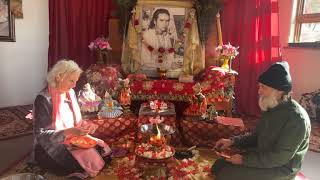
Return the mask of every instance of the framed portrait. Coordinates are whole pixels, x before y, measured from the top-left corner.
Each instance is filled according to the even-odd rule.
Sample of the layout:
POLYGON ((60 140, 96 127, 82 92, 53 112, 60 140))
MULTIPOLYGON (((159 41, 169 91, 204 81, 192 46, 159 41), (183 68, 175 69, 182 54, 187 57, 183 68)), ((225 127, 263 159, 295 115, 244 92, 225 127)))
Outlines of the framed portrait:
POLYGON ((148 5, 142 7, 142 10, 140 15, 141 29, 141 50, 140 57, 142 66, 140 71, 152 77, 157 77, 158 71, 165 71, 169 74, 179 74, 182 70, 183 65, 184 49, 184 43, 183 35, 186 10, 187 9, 179 7, 153 6, 146 6, 148 5))
POLYGON ((10 5, 10 0, 0 0, 0 41, 9 41, 14 42, 15 40, 14 18, 11 12, 10 5))
POLYGON ((202 55, 203 49, 200 43, 195 9, 192 7, 194 6, 193 1, 154 1, 140 0, 137 4, 133 11, 132 19, 129 23, 128 32, 124 43, 125 47, 122 56, 122 66, 125 71, 129 73, 142 73, 149 77, 156 78, 161 76, 164 72, 168 78, 177 78, 182 74, 195 74, 194 67, 196 67, 198 72, 204 68, 204 59, 202 55))

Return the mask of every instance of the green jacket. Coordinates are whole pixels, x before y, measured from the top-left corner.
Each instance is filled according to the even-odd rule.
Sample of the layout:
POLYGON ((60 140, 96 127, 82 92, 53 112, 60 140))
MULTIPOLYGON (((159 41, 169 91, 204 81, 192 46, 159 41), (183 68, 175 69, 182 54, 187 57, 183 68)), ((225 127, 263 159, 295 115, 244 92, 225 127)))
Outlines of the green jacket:
POLYGON ((247 149, 247 152, 243 154, 243 164, 245 167, 266 168, 270 168, 279 167, 290 174, 296 174, 301 168, 302 161, 308 149, 309 140, 311 128, 308 113, 295 101, 289 98, 289 101, 281 104, 270 110, 263 112, 260 120, 256 128, 256 132, 240 136, 234 137, 234 146, 247 149))

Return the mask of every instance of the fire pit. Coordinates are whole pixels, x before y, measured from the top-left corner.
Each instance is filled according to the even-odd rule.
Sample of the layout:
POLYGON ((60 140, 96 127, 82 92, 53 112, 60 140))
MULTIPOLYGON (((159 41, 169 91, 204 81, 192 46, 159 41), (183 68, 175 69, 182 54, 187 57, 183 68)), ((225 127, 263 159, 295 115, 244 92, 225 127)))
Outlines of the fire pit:
POLYGON ((159 124, 145 124, 141 126, 140 131, 145 134, 147 135, 147 137, 146 142, 144 142, 137 146, 135 152, 138 156, 149 159, 154 160, 166 159, 171 157, 175 154, 175 149, 167 144, 166 134, 167 135, 169 135, 174 133, 174 129, 170 126, 161 123, 159 124))

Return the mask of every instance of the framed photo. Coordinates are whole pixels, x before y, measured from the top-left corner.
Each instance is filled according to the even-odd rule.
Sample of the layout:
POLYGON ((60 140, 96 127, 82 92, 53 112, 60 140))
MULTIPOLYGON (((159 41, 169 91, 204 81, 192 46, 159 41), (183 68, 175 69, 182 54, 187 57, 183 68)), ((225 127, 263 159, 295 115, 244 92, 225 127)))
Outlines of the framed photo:
POLYGON ((183 65, 184 49, 184 44, 185 44, 183 35, 186 13, 187 12, 186 8, 176 7, 156 6, 143 6, 140 14, 141 30, 141 50, 140 57, 142 66, 141 67, 141 71, 151 77, 157 77, 159 73, 157 72, 160 70, 164 71, 168 74, 168 76, 181 73, 183 65))
POLYGON ((0 41, 8 41, 15 42, 15 39, 14 18, 11 12, 10 5, 10 0, 0 0, 0 41))
POLYGON ((135 73, 142 73, 151 78, 178 78, 182 75, 193 75, 201 72, 204 68, 204 48, 200 42, 197 22, 196 11, 194 7, 194 1, 190 0, 165 0, 161 1, 145 0, 138 0, 137 4, 132 11, 132 18, 128 25, 128 31, 124 39, 121 63, 123 71, 128 74, 135 73))

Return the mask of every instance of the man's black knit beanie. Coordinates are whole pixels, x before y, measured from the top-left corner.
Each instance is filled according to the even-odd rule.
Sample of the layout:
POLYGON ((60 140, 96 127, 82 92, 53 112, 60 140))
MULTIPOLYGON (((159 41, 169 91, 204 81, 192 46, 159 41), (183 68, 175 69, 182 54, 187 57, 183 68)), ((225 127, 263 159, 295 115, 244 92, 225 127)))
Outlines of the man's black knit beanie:
POLYGON ((280 61, 282 62, 277 62, 273 64, 264 72, 259 76, 258 82, 278 90, 286 92, 290 92, 292 88, 292 81, 291 76, 289 70, 289 64, 285 61, 280 61))

